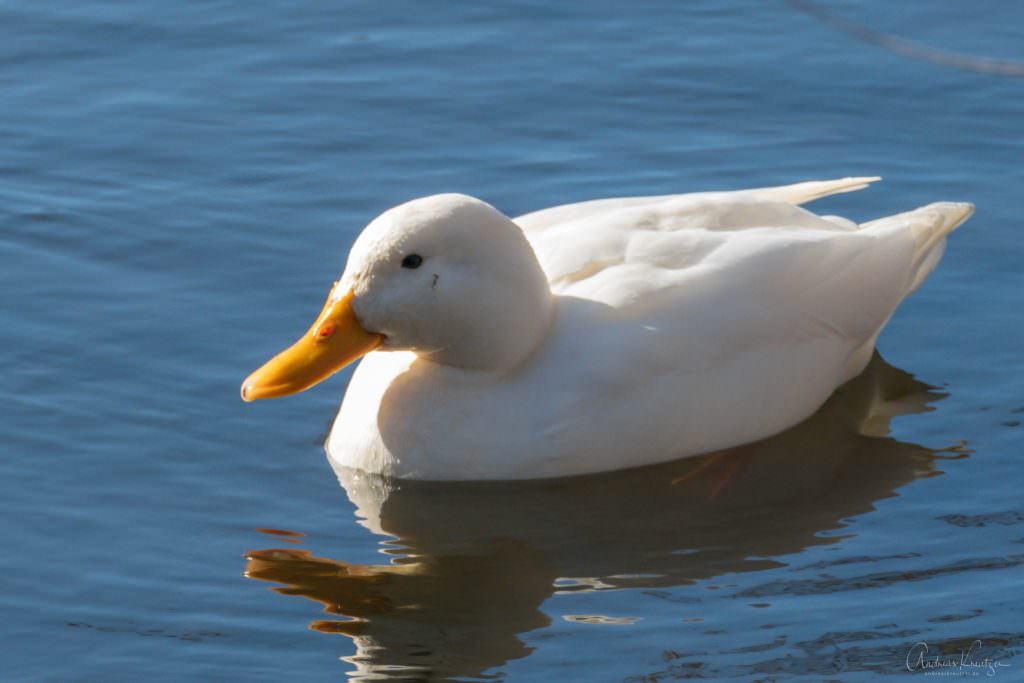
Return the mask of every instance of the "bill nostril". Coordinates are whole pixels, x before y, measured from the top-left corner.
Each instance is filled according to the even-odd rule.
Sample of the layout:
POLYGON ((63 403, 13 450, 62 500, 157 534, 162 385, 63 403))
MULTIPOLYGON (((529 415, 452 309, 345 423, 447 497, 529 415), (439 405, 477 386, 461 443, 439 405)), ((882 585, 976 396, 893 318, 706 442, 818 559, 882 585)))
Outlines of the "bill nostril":
POLYGON ((321 341, 326 340, 334 334, 336 326, 333 322, 325 322, 315 333, 315 341, 321 341))

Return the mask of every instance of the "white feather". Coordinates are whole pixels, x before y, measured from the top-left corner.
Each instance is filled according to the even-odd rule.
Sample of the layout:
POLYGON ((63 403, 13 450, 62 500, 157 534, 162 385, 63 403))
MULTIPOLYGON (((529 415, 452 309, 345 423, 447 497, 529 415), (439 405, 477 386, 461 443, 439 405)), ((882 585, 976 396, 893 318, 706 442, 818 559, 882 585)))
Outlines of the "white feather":
MULTIPOLYGON (((504 259, 502 267, 542 268, 550 286, 553 304, 532 351, 513 365, 479 370, 440 364, 407 351, 370 353, 357 370, 329 439, 328 452, 336 464, 399 477, 427 479, 508 479, 565 476, 650 464, 725 448, 770 436, 810 416, 838 386, 864 369, 880 331, 902 299, 916 289, 938 263, 947 235, 973 212, 969 204, 942 203, 858 226, 845 219, 818 216, 796 205, 831 194, 859 189, 876 178, 853 178, 735 192, 599 200, 549 209, 517 218, 533 253, 494 253, 477 259, 504 259)), ((466 306, 479 307, 477 325, 502 329, 500 315, 471 288, 461 294, 466 306)), ((460 249, 478 233, 453 228, 450 239, 432 226, 433 248, 444 251, 446 239, 459 240, 460 249)), ((488 263, 475 263, 480 278, 487 278, 488 263)), ((513 335, 505 329, 488 343, 513 335)))

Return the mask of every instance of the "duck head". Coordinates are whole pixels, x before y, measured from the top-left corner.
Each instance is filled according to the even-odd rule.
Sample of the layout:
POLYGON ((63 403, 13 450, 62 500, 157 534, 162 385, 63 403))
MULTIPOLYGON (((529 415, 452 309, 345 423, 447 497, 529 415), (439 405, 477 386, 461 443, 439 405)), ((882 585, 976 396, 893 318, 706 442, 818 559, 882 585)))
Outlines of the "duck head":
POLYGON ((546 333, 553 302, 548 282, 527 239, 516 224, 487 203, 461 194, 442 194, 414 200, 386 211, 365 228, 352 247, 344 273, 332 288, 324 308, 307 333, 244 380, 241 392, 244 401, 288 395, 303 391, 373 350, 410 350, 429 362, 484 372, 502 372, 515 366, 535 349, 546 333))

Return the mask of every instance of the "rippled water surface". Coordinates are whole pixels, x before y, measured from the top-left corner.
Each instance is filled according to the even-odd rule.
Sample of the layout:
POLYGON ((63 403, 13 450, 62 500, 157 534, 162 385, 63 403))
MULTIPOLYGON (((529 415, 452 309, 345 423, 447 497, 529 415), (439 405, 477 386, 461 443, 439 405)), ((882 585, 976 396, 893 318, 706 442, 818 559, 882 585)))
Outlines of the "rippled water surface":
POLYGON ((1024 80, 961 55, 1023 61, 1024 6, 1012 3, 793 2, 521 4, 116 2, 0 3, 0 227, 0 322, 7 401, 0 420, 6 455, 0 462, 3 680, 341 680, 345 678, 552 680, 868 680, 925 676, 921 663, 959 663, 938 671, 1024 681, 1024 533, 1021 190, 1024 185, 1024 80), (485 198, 510 214, 586 198, 770 185, 812 178, 876 174, 887 180, 868 191, 825 200, 815 208, 864 220, 936 200, 973 200, 978 214, 953 238, 941 269, 897 313, 880 341, 881 357, 806 424, 738 452, 578 480, 490 485, 401 484, 330 469, 320 445, 350 372, 292 399, 245 405, 237 398, 240 379, 309 323, 358 230, 381 209, 414 196, 453 189, 485 198))

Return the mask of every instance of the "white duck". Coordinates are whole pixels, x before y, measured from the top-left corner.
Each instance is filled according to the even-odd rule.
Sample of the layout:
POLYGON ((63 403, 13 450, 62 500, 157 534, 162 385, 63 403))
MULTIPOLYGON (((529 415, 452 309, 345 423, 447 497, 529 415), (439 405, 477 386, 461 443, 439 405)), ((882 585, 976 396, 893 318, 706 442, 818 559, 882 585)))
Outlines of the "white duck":
POLYGON ((640 466, 732 447, 775 434, 810 416, 838 386, 857 375, 869 361, 877 336, 895 309, 935 268, 944 250, 946 236, 973 213, 970 203, 939 203, 858 226, 847 219, 812 214, 797 205, 832 194, 860 189, 878 178, 851 178, 745 191, 599 200, 557 207, 510 219, 480 200, 457 194, 432 195, 394 207, 370 223, 354 243, 344 272, 309 333, 246 379, 241 392, 246 401, 304 391, 362 355, 326 444, 334 464, 401 478, 448 480, 558 477, 640 466))

